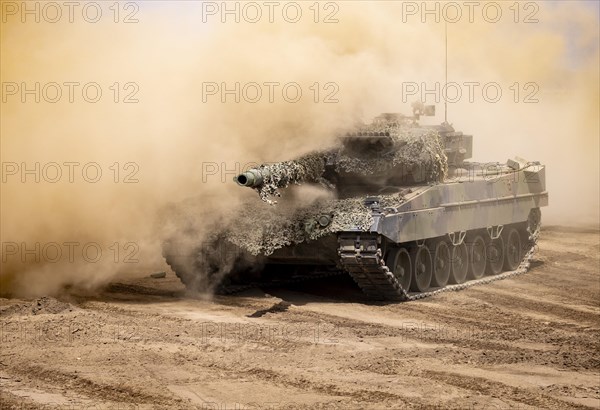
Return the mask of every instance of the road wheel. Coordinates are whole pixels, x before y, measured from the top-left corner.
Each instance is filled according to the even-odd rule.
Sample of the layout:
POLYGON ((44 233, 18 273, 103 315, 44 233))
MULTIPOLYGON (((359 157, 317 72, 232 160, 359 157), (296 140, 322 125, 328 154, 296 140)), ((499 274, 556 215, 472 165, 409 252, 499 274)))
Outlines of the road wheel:
POLYGON ((470 245, 469 254, 469 277, 472 279, 480 279, 485 275, 487 258, 486 257, 486 248, 484 238, 480 235, 476 235, 473 239, 470 245))
POLYGON ((510 271, 517 269, 521 261, 521 238, 518 231, 514 228, 510 228, 508 232, 506 237, 504 265, 505 270, 510 271))
POLYGON ((466 279, 468 271, 469 264, 468 251, 467 245, 463 242, 462 244, 453 246, 452 250, 451 271, 449 282, 454 284, 458 284, 463 283, 466 279))
POLYGON ((451 254, 450 249, 446 241, 440 239, 435 246, 433 260, 433 272, 434 270, 431 286, 444 287, 448 282, 450 276, 451 266, 451 254))
POLYGON ((404 248, 396 248, 391 250, 386 260, 386 265, 394 275, 404 290, 408 291, 411 285, 412 267, 411 258, 409 252, 404 248))
POLYGON ((427 246, 419 246, 416 252, 414 260, 414 267, 413 271, 414 275, 412 282, 412 286, 411 290, 417 292, 424 292, 429 289, 431 283, 433 272, 433 267, 431 253, 427 246))
POLYGON ((487 246, 487 252, 486 252, 488 259, 487 269, 487 273, 491 275, 495 275, 501 273, 503 269, 504 261, 504 253, 505 255, 504 241, 502 236, 500 236, 493 240, 489 239, 487 246))

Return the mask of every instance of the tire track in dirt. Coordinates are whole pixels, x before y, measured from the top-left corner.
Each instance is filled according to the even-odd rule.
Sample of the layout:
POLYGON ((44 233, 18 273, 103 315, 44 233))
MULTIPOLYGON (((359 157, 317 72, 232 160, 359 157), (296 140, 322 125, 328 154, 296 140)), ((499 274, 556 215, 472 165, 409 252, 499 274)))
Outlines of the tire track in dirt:
POLYGON ((359 389, 355 390, 343 390, 340 386, 330 383, 325 383, 312 381, 307 378, 300 375, 296 378, 291 378, 287 375, 269 370, 258 368, 251 368, 244 373, 253 375, 257 377, 261 380, 270 380, 277 384, 298 388, 303 390, 307 388, 315 392, 336 396, 341 396, 348 397, 362 401, 367 401, 373 404, 399 403, 403 405, 415 404, 421 406, 425 404, 412 397, 408 397, 382 391, 376 390, 359 389), (376 403, 372 403, 375 399, 376 403))
POLYGON ((425 378, 436 380, 453 386, 494 397, 510 397, 510 400, 540 408, 560 408, 583 409, 594 409, 594 408, 559 399, 540 393, 531 392, 531 390, 512 386, 479 377, 471 377, 460 374, 439 371, 425 370, 421 373, 425 378))
POLYGON ((0 409, 5 410, 39 410, 40 404, 34 401, 24 397, 13 394, 10 392, 3 389, 0 392, 0 409))
POLYGON ((46 368, 35 365, 28 365, 23 363, 16 367, 12 367, 6 370, 8 373, 37 379, 49 384, 59 386, 80 392, 91 398, 106 399, 110 401, 119 401, 138 404, 142 403, 147 404, 160 404, 165 405, 178 403, 182 405, 186 403, 173 397, 155 394, 150 394, 142 392, 135 388, 126 386, 122 384, 111 384, 99 383, 74 373, 69 373, 59 370, 46 368))
MULTIPOLYGON (((404 407, 415 402, 414 398, 374 389, 354 389, 350 386, 345 387, 343 381, 336 379, 333 374, 328 379, 325 375, 318 381, 313 374, 297 367, 291 369, 283 368, 277 370, 257 365, 255 361, 245 361, 243 357, 238 359, 233 357, 221 358, 222 354, 232 353, 233 350, 212 351, 200 357, 196 357, 193 350, 189 350, 179 352, 183 363, 193 360, 193 367, 189 367, 186 371, 208 374, 219 374, 219 378, 224 378, 231 382, 236 380, 246 382, 251 379, 257 382, 266 382, 273 386, 289 387, 304 392, 310 391, 325 396, 320 399, 333 402, 332 396, 343 397, 349 407, 336 403, 342 407, 333 406, 333 408, 353 408, 352 403, 361 402, 367 402, 379 408, 391 408, 399 403, 404 407)), ((193 384, 192 380, 185 384, 193 384)), ((425 402, 419 404, 426 406, 425 402)))
POLYGON ((498 289, 490 290, 475 290, 468 296, 483 303, 488 303, 500 306, 504 309, 509 309, 514 312, 525 313, 534 313, 546 316, 550 319, 554 318, 574 324, 580 324, 583 322, 593 325, 600 325, 600 312, 592 312, 579 308, 572 308, 558 302, 550 301, 536 300, 535 295, 529 296, 516 295, 511 291, 506 291, 498 289))

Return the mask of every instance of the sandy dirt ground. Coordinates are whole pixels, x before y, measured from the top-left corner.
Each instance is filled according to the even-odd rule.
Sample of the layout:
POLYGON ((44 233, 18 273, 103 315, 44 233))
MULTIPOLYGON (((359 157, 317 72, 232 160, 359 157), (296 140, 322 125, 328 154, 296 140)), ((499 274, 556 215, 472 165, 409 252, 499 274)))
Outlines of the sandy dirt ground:
POLYGON ((544 228, 532 269, 525 275, 416 302, 384 304, 368 302, 345 277, 324 279, 285 288, 247 291, 238 295, 204 300, 187 295, 172 271, 163 279, 149 278, 149 272, 121 277, 97 295, 71 295, 60 299, 15 300, 1 299, 0 408, 5 409, 56 408, 91 409, 199 408, 204 409, 386 409, 390 408, 447 409, 577 409, 600 408, 600 249, 598 229, 544 228))

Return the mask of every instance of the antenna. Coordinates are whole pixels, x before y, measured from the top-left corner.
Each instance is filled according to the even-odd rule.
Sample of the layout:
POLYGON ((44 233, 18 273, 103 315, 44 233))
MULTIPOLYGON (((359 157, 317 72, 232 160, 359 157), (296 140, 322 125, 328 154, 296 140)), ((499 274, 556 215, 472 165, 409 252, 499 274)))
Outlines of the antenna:
MULTIPOLYGON (((445 88, 447 87, 448 81, 448 44, 447 25, 447 21, 445 21, 445 88)), ((447 96, 445 96, 444 101, 444 122, 447 123, 447 96)))

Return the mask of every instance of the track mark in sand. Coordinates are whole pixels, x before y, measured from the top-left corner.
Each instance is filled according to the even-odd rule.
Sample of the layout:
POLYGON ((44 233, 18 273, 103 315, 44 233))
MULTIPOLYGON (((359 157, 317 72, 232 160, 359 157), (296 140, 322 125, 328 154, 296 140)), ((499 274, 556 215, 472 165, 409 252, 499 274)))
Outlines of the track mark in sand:
MULTIPOLYGON (((497 323, 493 327, 481 328, 481 317, 459 321, 456 314, 450 313, 448 315, 440 314, 435 323, 429 321, 432 311, 427 315, 422 316, 423 320, 415 318, 408 318, 404 320, 388 317, 389 315, 376 315, 369 318, 361 314, 360 310, 353 315, 346 311, 329 312, 321 307, 305 309, 302 307, 294 310, 294 316, 317 319, 333 325, 340 331, 344 329, 351 330, 351 334, 356 338, 363 337, 395 337, 407 343, 414 341, 434 345, 447 345, 479 351, 500 352, 509 352, 515 354, 525 354, 528 358, 541 353, 537 350, 513 345, 510 341, 515 335, 513 327, 515 318, 507 317, 502 326, 497 323), (447 325, 453 321, 462 323, 459 327, 447 325)), ((533 321, 529 320, 528 325, 531 329, 539 328, 533 321)), ((555 350, 552 343, 548 343, 549 349, 555 350)), ((549 352, 545 354, 551 356, 556 353, 549 352)), ((521 356, 517 361, 523 360, 521 356)))
MULTIPOLYGON (((347 389, 342 386, 332 383, 333 379, 329 378, 327 382, 316 380, 311 376, 297 373, 281 372, 252 365, 248 366, 236 366, 234 371, 230 365, 215 361, 209 364, 202 364, 207 368, 214 372, 217 368, 222 377, 226 377, 228 381, 235 380, 241 380, 247 382, 249 378, 261 383, 268 383, 273 386, 288 387, 306 392, 308 391, 324 395, 329 397, 333 396, 348 399, 358 400, 364 403, 375 404, 379 404, 381 408, 389 408, 390 403, 398 404, 402 403, 403 407, 413 405, 417 405, 424 409, 427 402, 423 402, 413 397, 409 397, 374 389, 361 388, 353 389, 347 389)), ((353 408, 350 404, 348 408, 353 408)))
MULTIPOLYGON (((599 345, 590 329, 582 333, 583 329, 580 325, 575 328, 571 326, 549 327, 548 323, 520 316, 514 311, 504 309, 493 304, 485 304, 486 310, 465 309, 465 306, 471 307, 474 303, 466 303, 455 307, 446 305, 409 306, 405 314, 410 314, 410 318, 389 320, 386 316, 396 313, 392 310, 387 310, 384 316, 376 314, 370 318, 360 316, 360 307, 352 319, 345 311, 331 311, 318 307, 301 307, 294 311, 308 317, 318 315, 319 319, 336 325, 340 330, 344 328, 351 329, 354 336, 396 337, 407 343, 418 342, 430 345, 450 346, 461 349, 462 353, 456 355, 452 349, 449 359, 461 361, 467 355, 478 364, 517 364, 525 362, 547 365, 551 364, 566 369, 591 369, 598 364, 599 357, 589 356, 589 352, 596 351, 599 345), (495 321, 484 326, 483 317, 494 317, 495 321), (436 317, 435 322, 431 322, 432 317, 436 317)), ((481 307, 481 302, 477 300, 475 304, 481 307)), ((418 350, 420 356, 424 351, 418 350)))
POLYGON ((429 306, 422 308, 413 308, 410 313, 416 314, 425 319, 435 316, 439 324, 450 323, 454 328, 472 330, 474 334, 484 334, 488 337, 504 342, 509 338, 516 335, 530 337, 532 341, 546 340, 550 343, 554 343, 558 339, 587 338, 581 334, 582 330, 598 328, 598 319, 593 317, 592 312, 566 309, 567 315, 571 315, 571 320, 567 320, 559 313, 563 305, 557 304, 548 305, 543 302, 531 301, 532 309, 528 309, 528 301, 523 298, 512 298, 487 291, 477 290, 477 294, 469 295, 470 303, 453 306, 448 306, 445 310, 440 306, 429 306), (515 332, 515 324, 521 324, 519 332, 515 332), (489 323, 488 317, 494 317, 493 323, 489 323), (586 324, 587 320, 591 320, 592 324, 586 324), (555 314, 547 314, 549 311, 555 314))
POLYGON ((541 408, 561 408, 584 409, 593 409, 593 407, 578 404, 568 401, 561 400, 542 393, 537 393, 529 389, 516 387, 478 377, 472 377, 454 373, 428 370, 424 370, 421 374, 425 377, 436 380, 443 383, 489 396, 495 397, 506 398, 521 403, 541 408))
POLYGON ((477 289, 470 296, 480 301, 488 303, 494 303, 505 308, 518 310, 522 314, 531 311, 564 320, 566 319, 578 325, 582 321, 593 324, 600 325, 600 319, 599 312, 594 312, 584 308, 571 307, 557 302, 537 300, 529 297, 521 296, 517 295, 513 292, 496 289, 491 290, 477 289))
POLYGON ((116 293, 129 295, 152 296, 158 296, 170 298, 175 298, 180 297, 185 293, 181 291, 172 291, 164 290, 138 285, 119 283, 112 283, 107 286, 105 293, 116 293))
POLYGON ((345 398, 336 396, 316 395, 308 394, 303 390, 287 387, 276 386, 272 383, 267 383, 257 380, 253 383, 248 383, 248 378, 240 380, 226 380, 227 388, 223 388, 224 381, 217 379, 199 382, 187 382, 175 384, 168 384, 167 388, 179 396, 188 399, 195 408, 206 409, 293 409, 307 408, 312 409, 332 409, 340 410, 352 407, 345 398))
POLYGON ((63 372, 58 370, 46 369, 39 366, 29 365, 22 365, 17 368, 11 368, 8 372, 38 379, 50 384, 58 384, 64 389, 68 389, 83 392, 88 396, 115 401, 120 401, 128 403, 168 404, 172 405, 177 402, 182 405, 186 403, 173 397, 158 395, 153 395, 141 392, 134 388, 130 388, 121 384, 114 385, 100 384, 75 374, 63 372))
POLYGON ((406 406, 411 405, 415 405, 423 409, 426 404, 413 397, 407 397, 378 390, 359 389, 351 391, 345 390, 334 384, 328 383, 323 383, 316 381, 312 381, 300 375, 296 378, 292 379, 283 374, 270 370, 259 368, 252 368, 245 371, 246 374, 254 376, 261 380, 268 380, 277 384, 293 387, 304 390, 308 389, 312 391, 333 396, 338 396, 347 397, 363 401, 371 404, 392 402, 397 403, 401 403, 406 406))
POLYGON ((595 387, 578 386, 559 384, 553 384, 542 388, 546 393, 564 396, 569 400, 575 402, 582 402, 591 403, 590 406, 594 408, 600 408, 600 385, 596 385, 595 387))
POLYGON ((261 317, 268 313, 279 313, 287 311, 290 306, 292 306, 292 304, 288 302, 284 301, 281 301, 266 309, 260 309, 249 315, 247 315, 247 317, 256 318, 261 317))
MULTIPOLYGON (((353 328, 354 333, 369 336, 397 336, 408 342, 415 341, 432 345, 450 345, 464 350, 472 359, 481 364, 513 364, 527 362, 539 364, 552 364, 561 368, 574 369, 589 369, 598 364, 599 357, 589 356, 588 351, 596 351, 599 345, 589 331, 582 333, 582 327, 563 326, 559 329, 554 326, 549 328, 547 323, 521 316, 513 311, 504 309, 493 303, 483 310, 464 309, 465 305, 460 305, 454 310, 451 305, 442 310, 440 305, 430 306, 408 307, 413 319, 405 319, 400 327, 393 321, 386 325, 381 322, 379 315, 375 315, 377 322, 368 323, 357 313, 352 320, 344 314, 344 318, 326 314, 324 309, 320 309, 320 318, 341 327, 353 328), (496 318, 494 323, 484 326, 482 316, 491 316, 496 318), (528 346, 525 342, 542 343, 541 348, 535 344, 528 346), (430 322, 432 316, 437 318, 435 323, 430 322), (416 313, 423 320, 415 318, 416 313), (515 324, 520 330, 515 332, 515 324)), ((310 313, 305 310, 304 315, 316 314, 310 313)), ((477 305, 481 306, 481 302, 477 300, 477 305)))
POLYGON ((47 407, 54 408, 77 408, 75 407, 90 408, 95 407, 100 404, 105 405, 107 401, 102 400, 103 404, 97 400, 92 400, 88 397, 74 391, 68 392, 61 386, 57 386, 38 382, 33 386, 27 385, 27 383, 23 383, 22 377, 13 378, 0 371, 0 379, 2 388, 0 392, 0 409, 15 409, 47 407))
POLYGON ((19 396, 2 389, 0 392, 0 409, 7 409, 30 410, 36 410, 40 408, 40 404, 28 398, 19 396))

